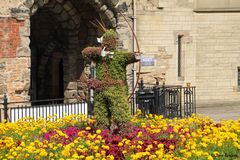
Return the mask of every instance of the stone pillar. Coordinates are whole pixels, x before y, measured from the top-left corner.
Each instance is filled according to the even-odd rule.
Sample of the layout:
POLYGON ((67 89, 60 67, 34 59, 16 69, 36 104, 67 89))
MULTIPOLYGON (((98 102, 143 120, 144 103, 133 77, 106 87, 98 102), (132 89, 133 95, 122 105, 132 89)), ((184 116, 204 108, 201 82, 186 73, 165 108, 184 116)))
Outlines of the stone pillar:
POLYGON ((0 77, 2 77, 0 81, 0 96, 2 97, 4 93, 7 93, 9 101, 16 101, 29 100, 30 77, 30 50, 29 46, 30 40, 29 41, 30 31, 30 22, 29 17, 25 14, 19 13, 15 13, 15 18, 0 18, 0 44, 1 42, 0 49, 0 68, 1 72, 0 77))
POLYGON ((65 88, 64 97, 66 99, 65 101, 69 103, 73 103, 77 101, 76 96, 77 98, 77 70, 76 66, 77 58, 77 53, 73 51, 68 51, 66 54, 66 58, 64 58, 64 84, 65 88))
MULTIPOLYGON (((133 29, 133 19, 132 2, 131 0, 120 0, 119 3, 120 5, 124 3, 126 3, 126 6, 130 6, 127 9, 127 11, 121 10, 121 11, 125 17, 125 18, 120 14, 118 12, 117 17, 117 26, 116 30, 118 34, 119 38, 118 47, 118 49, 123 50, 130 51, 128 52, 133 52, 133 34, 128 24, 129 23, 132 27, 133 29), (128 23, 126 21, 127 19, 128 23)), ((134 67, 133 64, 131 64, 127 66, 127 82, 129 90, 129 93, 131 93, 134 85, 133 83, 134 79, 133 71, 134 67)))

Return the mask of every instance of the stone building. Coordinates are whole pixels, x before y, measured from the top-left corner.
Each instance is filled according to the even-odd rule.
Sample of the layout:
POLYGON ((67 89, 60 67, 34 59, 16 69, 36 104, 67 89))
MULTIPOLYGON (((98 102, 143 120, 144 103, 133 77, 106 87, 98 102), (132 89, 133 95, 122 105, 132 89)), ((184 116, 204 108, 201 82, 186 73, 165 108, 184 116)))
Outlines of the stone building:
MULTIPOLYGON (((163 77, 168 85, 185 85, 189 83, 197 87, 197 104, 213 103, 234 102, 238 100, 240 96, 239 88, 240 83, 240 0, 0 0, 0 97, 6 92, 11 101, 57 98, 64 97, 67 101, 72 102, 79 96, 86 94, 86 83, 89 73, 88 63, 83 60, 80 53, 83 48, 88 45, 97 45, 96 38, 102 35, 92 23, 101 19, 107 27, 116 29, 119 34, 119 48, 131 51, 137 50, 130 30, 126 22, 119 12, 121 10, 136 32, 142 53, 141 74, 145 81, 153 83, 155 77, 163 77)), ((130 74, 132 69, 139 66, 129 66, 130 74)))
MULTIPOLYGON (((98 45, 97 41, 97 37, 101 36, 99 29, 93 25, 97 20, 104 23, 107 28, 116 28, 121 22, 121 18, 118 18, 117 7, 121 8, 121 3, 117 0, 1 0, 0 3, 0 95, 7 93, 10 101, 33 100, 45 99, 64 98, 69 102, 76 101, 77 97, 81 97, 86 95, 86 81, 89 76, 89 63, 84 61, 81 54, 81 50, 87 46, 92 45, 98 45)), ((118 29, 122 37, 118 44, 129 43, 124 41, 124 35, 129 34, 127 30, 123 28, 127 28, 126 24, 122 23, 120 28, 118 29)))
POLYGON ((137 0, 137 33, 140 43, 141 48, 147 61, 154 61, 153 65, 146 64, 142 69, 144 79, 154 80, 150 75, 161 75, 161 73, 166 73, 166 84, 178 84, 185 85, 189 82, 196 87, 198 105, 212 104, 238 103, 240 96, 239 88, 240 86, 240 0, 137 0))

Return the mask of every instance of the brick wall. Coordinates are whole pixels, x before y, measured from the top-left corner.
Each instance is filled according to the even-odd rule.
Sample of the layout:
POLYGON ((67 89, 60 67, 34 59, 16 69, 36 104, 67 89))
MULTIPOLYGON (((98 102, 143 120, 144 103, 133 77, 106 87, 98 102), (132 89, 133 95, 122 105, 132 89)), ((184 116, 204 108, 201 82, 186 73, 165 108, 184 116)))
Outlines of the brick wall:
POLYGON ((16 57, 16 52, 18 45, 19 47, 20 41, 19 28, 23 26, 25 24, 21 21, 18 21, 14 19, 6 18, 0 18, 0 58, 12 58, 16 57))

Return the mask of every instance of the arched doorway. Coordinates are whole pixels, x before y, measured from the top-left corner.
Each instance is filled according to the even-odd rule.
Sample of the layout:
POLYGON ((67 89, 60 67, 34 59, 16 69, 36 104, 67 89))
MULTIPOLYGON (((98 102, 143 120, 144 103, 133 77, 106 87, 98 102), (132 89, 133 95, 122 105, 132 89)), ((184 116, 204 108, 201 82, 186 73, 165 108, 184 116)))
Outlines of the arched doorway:
POLYGON ((82 77, 89 78, 84 73, 86 62, 83 61, 81 54, 81 50, 88 45, 97 45, 97 39, 101 34, 95 26, 90 23, 96 20, 103 21, 110 28, 116 27, 116 17, 113 8, 116 2, 112 3, 104 1, 85 0, 81 1, 77 0, 35 0, 30 8, 31 12, 30 22, 31 20, 31 34, 30 38, 31 58, 31 99, 34 100, 46 99, 65 98, 73 101, 78 96, 87 92, 85 82, 83 82, 82 77))

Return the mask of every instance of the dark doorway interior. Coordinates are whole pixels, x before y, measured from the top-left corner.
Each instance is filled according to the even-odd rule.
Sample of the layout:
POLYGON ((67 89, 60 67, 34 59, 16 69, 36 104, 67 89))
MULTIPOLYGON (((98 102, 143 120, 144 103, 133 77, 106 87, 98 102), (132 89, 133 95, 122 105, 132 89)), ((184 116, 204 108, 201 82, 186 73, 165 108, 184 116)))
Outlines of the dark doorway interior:
POLYGON ((95 8, 89 1, 71 0, 67 0, 62 3, 63 1, 52 0, 42 6, 39 6, 38 10, 30 17, 31 25, 31 34, 30 38, 31 42, 31 49, 32 53, 31 58, 31 100, 40 100, 49 99, 64 98, 64 102, 75 102, 79 100, 78 97, 83 97, 88 94, 88 90, 86 82, 89 74, 89 70, 84 68, 90 65, 84 60, 81 54, 81 50, 88 46, 95 46, 99 45, 97 42, 97 37, 101 37, 102 33, 96 26, 97 22, 106 22, 107 29, 110 22, 114 22, 114 18, 110 18, 95 8))
POLYGON ((63 78, 64 74, 63 67, 63 51, 61 43, 61 29, 50 12, 46 9, 42 8, 43 9, 39 9, 37 13, 31 17, 31 34, 30 38, 31 42, 30 46, 31 48, 31 90, 30 92, 31 96, 31 100, 38 100, 55 99, 64 98, 64 83, 63 78))

